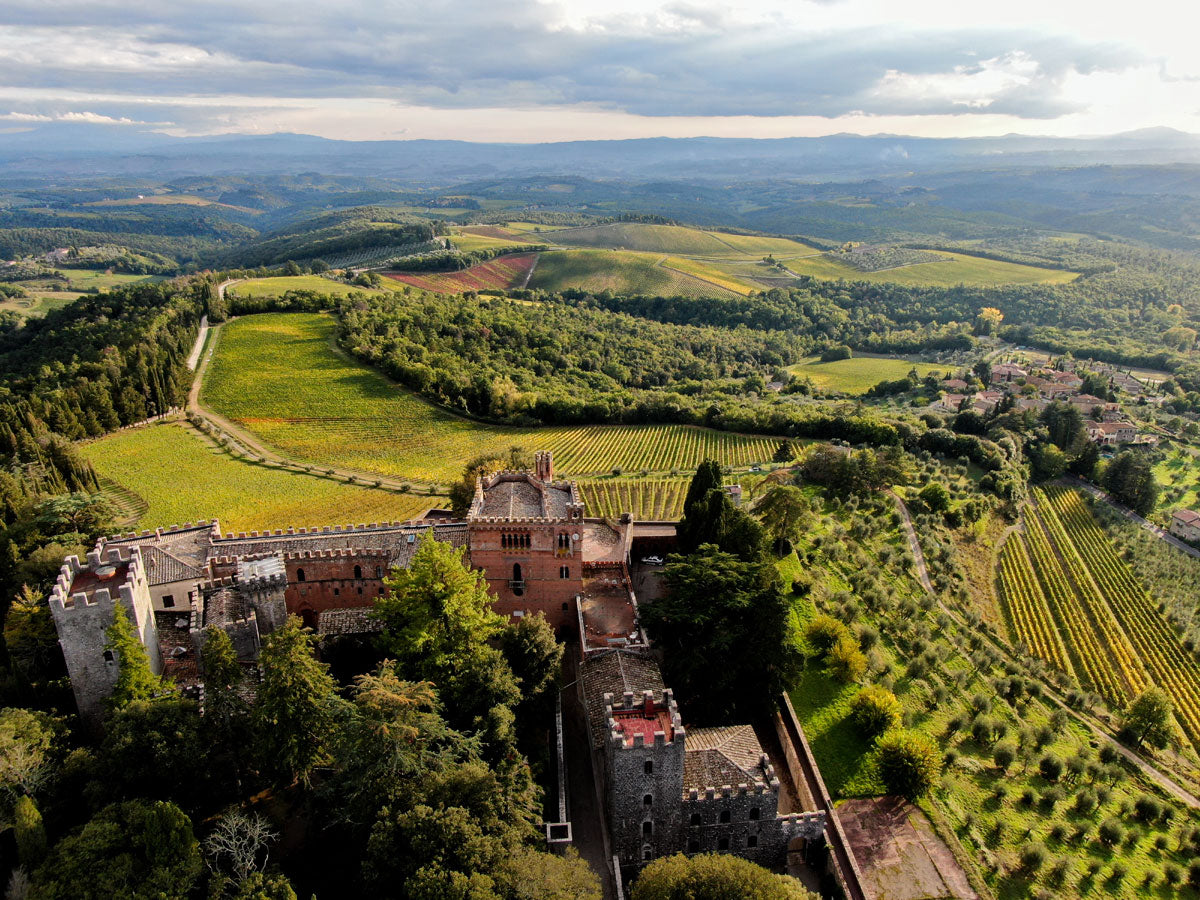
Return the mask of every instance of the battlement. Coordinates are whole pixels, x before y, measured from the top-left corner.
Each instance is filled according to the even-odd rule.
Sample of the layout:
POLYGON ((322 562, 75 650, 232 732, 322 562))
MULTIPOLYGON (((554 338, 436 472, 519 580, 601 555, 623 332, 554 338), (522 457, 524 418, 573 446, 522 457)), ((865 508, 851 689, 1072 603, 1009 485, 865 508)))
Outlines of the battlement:
MULTIPOLYGON (((319 550, 301 550, 285 551, 277 556, 285 560, 372 558, 387 561, 392 557, 394 550, 375 548, 354 549, 350 548, 335 548, 319 550)), ((275 554, 261 553, 257 554, 215 557, 212 561, 216 567, 232 565, 252 560, 269 558, 275 554)))
POLYGON ((301 527, 290 526, 285 529, 280 529, 232 533, 226 533, 223 537, 216 535, 218 541, 231 541, 303 535, 317 535, 355 533, 404 529, 425 529, 434 527, 433 524, 414 524, 402 521, 380 523, 301 527))
POLYGON ((200 520, 195 523, 187 523, 181 526, 177 525, 138 532, 130 532, 122 534, 115 534, 103 539, 100 543, 104 544, 142 540, 152 540, 206 528, 212 532, 212 536, 215 540, 220 537, 219 522, 216 518, 209 520, 200 520))
POLYGON ((653 691, 647 689, 639 696, 630 691, 624 692, 619 704, 615 704, 613 693, 605 693, 603 697, 605 722, 610 744, 615 749, 643 748, 649 745, 658 746, 684 743, 686 735, 676 702, 670 689, 661 691, 662 701, 655 701, 653 691))
POLYGON ((709 786, 702 788, 691 787, 683 791, 683 799, 689 802, 714 801, 720 799, 731 799, 735 797, 760 796, 778 793, 780 784, 778 779, 773 779, 768 782, 759 781, 751 782, 745 782, 734 785, 709 786))
POLYGON ((88 552, 86 563, 81 563, 77 556, 72 555, 66 558, 49 596, 49 602, 53 612, 87 607, 110 608, 118 595, 128 606, 133 607, 135 590, 140 586, 144 589, 146 580, 139 550, 135 547, 105 547, 100 542, 95 549, 88 552))

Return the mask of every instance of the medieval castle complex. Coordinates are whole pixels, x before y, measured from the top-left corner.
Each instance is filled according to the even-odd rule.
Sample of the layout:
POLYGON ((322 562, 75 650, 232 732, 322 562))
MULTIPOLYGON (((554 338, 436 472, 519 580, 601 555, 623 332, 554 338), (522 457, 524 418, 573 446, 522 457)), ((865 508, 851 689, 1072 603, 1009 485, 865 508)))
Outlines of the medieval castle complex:
POLYGON ((731 852, 777 868, 796 838, 819 839, 825 826, 825 812, 804 811, 782 790, 777 771, 750 725, 689 730, 640 628, 630 567, 638 552, 660 552, 675 530, 662 524, 588 518, 576 484, 554 479, 551 453, 538 452, 534 471, 504 471, 481 478, 465 521, 436 512, 410 522, 222 534, 217 521, 103 539, 85 560, 67 558, 49 601, 81 717, 98 726, 120 664, 104 646, 116 603, 123 603, 154 668, 202 697, 199 651, 210 625, 227 631, 241 660, 252 666, 262 638, 294 614, 319 635, 367 633, 378 627, 369 614, 390 570, 408 565, 423 534, 467 550, 471 564, 485 574, 498 613, 514 618, 541 612, 562 638, 578 643, 580 700, 587 711, 587 730, 605 798, 612 852, 624 877, 658 856, 676 852, 731 852))

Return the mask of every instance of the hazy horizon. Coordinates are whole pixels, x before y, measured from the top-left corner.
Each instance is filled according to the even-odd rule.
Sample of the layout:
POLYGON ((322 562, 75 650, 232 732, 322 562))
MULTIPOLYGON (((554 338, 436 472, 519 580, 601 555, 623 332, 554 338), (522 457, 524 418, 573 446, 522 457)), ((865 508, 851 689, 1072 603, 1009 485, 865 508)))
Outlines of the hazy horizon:
POLYGON ((1018 0, 998 8, 966 7, 943 0, 921 0, 898 11, 881 0, 759 0, 734 6, 709 2, 611 0, 600 5, 567 0, 518 3, 459 0, 433 7, 409 2, 274 5, 260 2, 182 2, 155 7, 117 2, 47 4, 16 0, 0 25, 0 128, 15 129, 51 122, 92 122, 175 135, 295 133, 354 140, 429 139, 524 143, 657 137, 815 137, 841 133, 919 137, 1096 136, 1160 126, 1200 133, 1200 64, 1190 46, 1200 13, 1163 0, 1143 4, 1137 17, 1071 0, 1052 4, 1018 0))

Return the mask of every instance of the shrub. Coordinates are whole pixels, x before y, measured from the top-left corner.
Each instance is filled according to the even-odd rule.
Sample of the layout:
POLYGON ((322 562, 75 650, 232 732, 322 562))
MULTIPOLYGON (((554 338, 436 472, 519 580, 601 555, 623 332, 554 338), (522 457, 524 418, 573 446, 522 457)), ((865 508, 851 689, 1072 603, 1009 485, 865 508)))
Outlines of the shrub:
POLYGON ((1151 823, 1155 822, 1162 816, 1162 807, 1158 801, 1153 797, 1148 795, 1142 795, 1134 802, 1134 815, 1140 820, 1144 822, 1151 823))
POLYGON ((846 626, 841 622, 828 615, 817 615, 808 624, 805 630, 805 637, 812 648, 820 654, 825 654, 843 637, 848 637, 850 633, 846 626))
POLYGON ((1021 849, 1019 858, 1022 869, 1028 872, 1036 872, 1045 862, 1047 855, 1045 848, 1041 844, 1029 843, 1021 849))
POLYGON ((1119 820, 1109 816, 1100 825, 1098 829, 1098 837, 1101 842, 1107 846, 1111 847, 1120 843, 1124 836, 1125 832, 1124 827, 1119 820))
POLYGON ((888 790, 914 800, 927 794, 940 777, 942 765, 940 752, 931 739, 918 732, 896 730, 883 735, 878 739, 879 759, 878 765, 881 778, 888 790))
POLYGON ((1006 770, 1015 761, 1017 753, 1017 747, 1012 741, 1002 741, 993 747, 993 762, 1002 770, 1006 770))
POLYGON ((1061 777, 1063 770, 1063 763, 1058 757, 1051 753, 1044 754, 1039 762, 1039 771, 1043 778, 1052 782, 1056 781, 1061 777))
POLYGON ((1084 788, 1076 794, 1074 802, 1074 808, 1077 813, 1081 815, 1089 815, 1098 807, 1098 800, 1096 792, 1090 788, 1084 788))
POLYGON ((892 692, 877 685, 870 685, 861 690, 851 703, 851 715, 857 727, 866 734, 874 736, 901 726, 902 710, 900 703, 892 692))
POLYGON ((859 681, 865 675, 867 667, 867 661, 866 657, 859 648, 857 641, 847 632, 830 649, 827 656, 827 670, 831 675, 844 683, 851 683, 859 681))
POLYGON ((1172 862, 1167 862, 1164 867, 1163 876, 1166 883, 1173 886, 1180 884, 1184 876, 1184 871, 1180 866, 1172 862))

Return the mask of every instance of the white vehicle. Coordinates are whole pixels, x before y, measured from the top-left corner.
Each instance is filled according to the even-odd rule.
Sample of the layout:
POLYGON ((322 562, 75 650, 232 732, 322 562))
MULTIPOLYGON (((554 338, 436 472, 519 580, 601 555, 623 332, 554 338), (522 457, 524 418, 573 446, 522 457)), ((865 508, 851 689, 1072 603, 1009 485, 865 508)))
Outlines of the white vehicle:
POLYGON ((664 561, 662 556, 649 556, 642 559, 641 562, 648 565, 662 565, 664 561))

